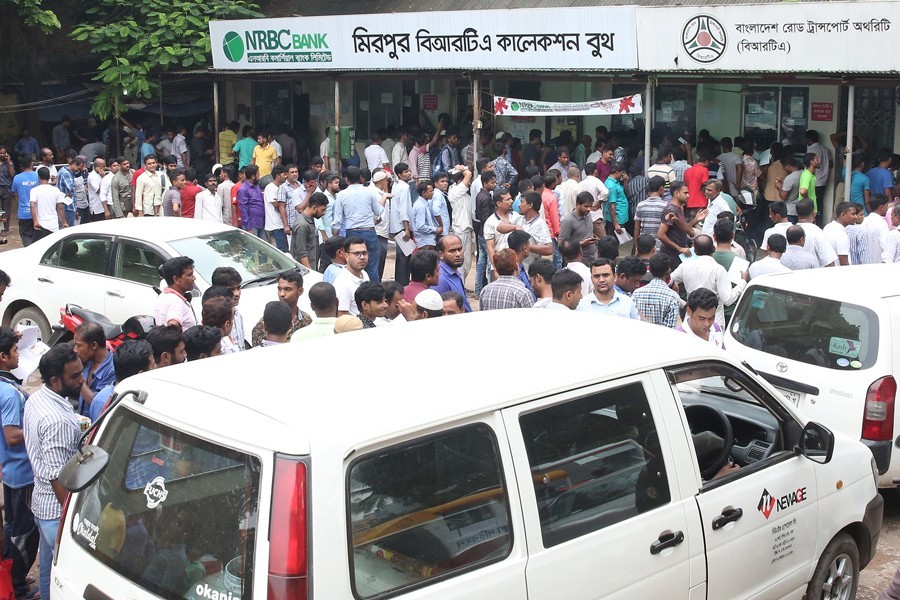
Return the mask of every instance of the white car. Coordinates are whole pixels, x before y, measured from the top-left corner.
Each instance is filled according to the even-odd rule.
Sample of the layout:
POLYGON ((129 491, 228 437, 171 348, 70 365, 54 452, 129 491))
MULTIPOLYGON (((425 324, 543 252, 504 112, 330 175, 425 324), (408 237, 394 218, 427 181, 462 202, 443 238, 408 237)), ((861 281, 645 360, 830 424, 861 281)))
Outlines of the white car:
MULTIPOLYGON (((0 268, 10 276, 12 282, 0 303, 3 324, 9 326, 38 325, 43 340, 50 338, 51 324, 59 322, 60 309, 69 302, 103 314, 116 324, 136 314, 151 314, 162 282, 157 268, 169 258, 184 255, 194 259, 197 291, 191 301, 198 319, 201 311, 200 296, 211 284, 211 275, 217 267, 234 267, 243 279, 239 309, 244 318, 247 340, 251 330, 261 317, 266 303, 278 299, 276 288, 277 273, 297 268, 303 273, 305 290, 321 279, 321 275, 300 265, 292 258, 256 236, 228 225, 198 220, 162 217, 118 219, 70 227, 40 240, 25 248, 0 253, 0 268)), ((310 312, 306 294, 300 300, 300 309, 310 312)))

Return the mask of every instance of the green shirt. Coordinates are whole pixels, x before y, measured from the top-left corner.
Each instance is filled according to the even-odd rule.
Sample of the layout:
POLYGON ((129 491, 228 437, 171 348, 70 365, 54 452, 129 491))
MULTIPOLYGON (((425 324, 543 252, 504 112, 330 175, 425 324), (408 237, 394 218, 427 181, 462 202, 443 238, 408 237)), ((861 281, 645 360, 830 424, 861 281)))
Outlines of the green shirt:
POLYGON ((726 271, 730 270, 733 262, 737 255, 732 251, 720 251, 716 250, 713 255, 714 260, 723 267, 726 271))
POLYGON ((804 168, 801 175, 799 185, 799 189, 807 189, 807 193, 806 197, 812 200, 814 204, 814 208, 815 212, 818 212, 817 200, 815 188, 816 180, 815 174, 804 168))
POLYGON ((238 152, 238 156, 239 168, 242 168, 250 164, 253 156, 253 152, 258 143, 253 139, 248 137, 244 137, 237 142, 234 147, 234 151, 238 152))

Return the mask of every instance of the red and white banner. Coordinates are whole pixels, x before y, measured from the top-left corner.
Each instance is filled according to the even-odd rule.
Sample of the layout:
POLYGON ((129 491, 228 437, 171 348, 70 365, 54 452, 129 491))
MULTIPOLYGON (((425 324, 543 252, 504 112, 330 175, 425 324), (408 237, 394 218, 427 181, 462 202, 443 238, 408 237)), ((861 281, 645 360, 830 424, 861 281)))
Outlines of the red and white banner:
POLYGON ((633 95, 625 97, 603 100, 592 100, 580 102, 549 102, 494 96, 494 114, 500 116, 563 116, 642 114, 641 95, 633 95))

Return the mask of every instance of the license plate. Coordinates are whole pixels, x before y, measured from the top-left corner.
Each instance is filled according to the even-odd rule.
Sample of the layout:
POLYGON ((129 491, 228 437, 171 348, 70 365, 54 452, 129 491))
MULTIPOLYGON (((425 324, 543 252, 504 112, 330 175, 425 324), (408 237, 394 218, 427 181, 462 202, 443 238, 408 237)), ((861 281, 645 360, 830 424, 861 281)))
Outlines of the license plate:
POLYGON ((781 388, 777 388, 784 396, 796 406, 798 406, 802 398, 802 394, 801 393, 781 388))

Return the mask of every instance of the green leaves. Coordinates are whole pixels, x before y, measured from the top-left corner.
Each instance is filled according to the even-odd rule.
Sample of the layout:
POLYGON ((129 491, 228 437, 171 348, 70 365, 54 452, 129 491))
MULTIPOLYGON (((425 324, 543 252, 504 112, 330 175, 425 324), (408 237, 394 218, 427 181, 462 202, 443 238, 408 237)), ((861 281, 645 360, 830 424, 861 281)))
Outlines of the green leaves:
MULTIPOLYGON (((126 89, 128 98, 148 99, 158 92, 158 76, 172 68, 193 68, 204 67, 210 63, 210 45, 208 25, 210 19, 256 18, 264 16, 258 12, 258 5, 248 0, 219 0, 215 2, 200 0, 146 0, 123 7, 120 0, 94 0, 91 7, 84 11, 90 17, 75 27, 68 36, 75 41, 90 43, 92 52, 103 58, 94 79, 106 85, 94 100, 91 112, 104 119, 115 111, 116 98, 121 100, 126 89)), ((39 5, 41 0, 14 0, 15 2, 39 5)))

